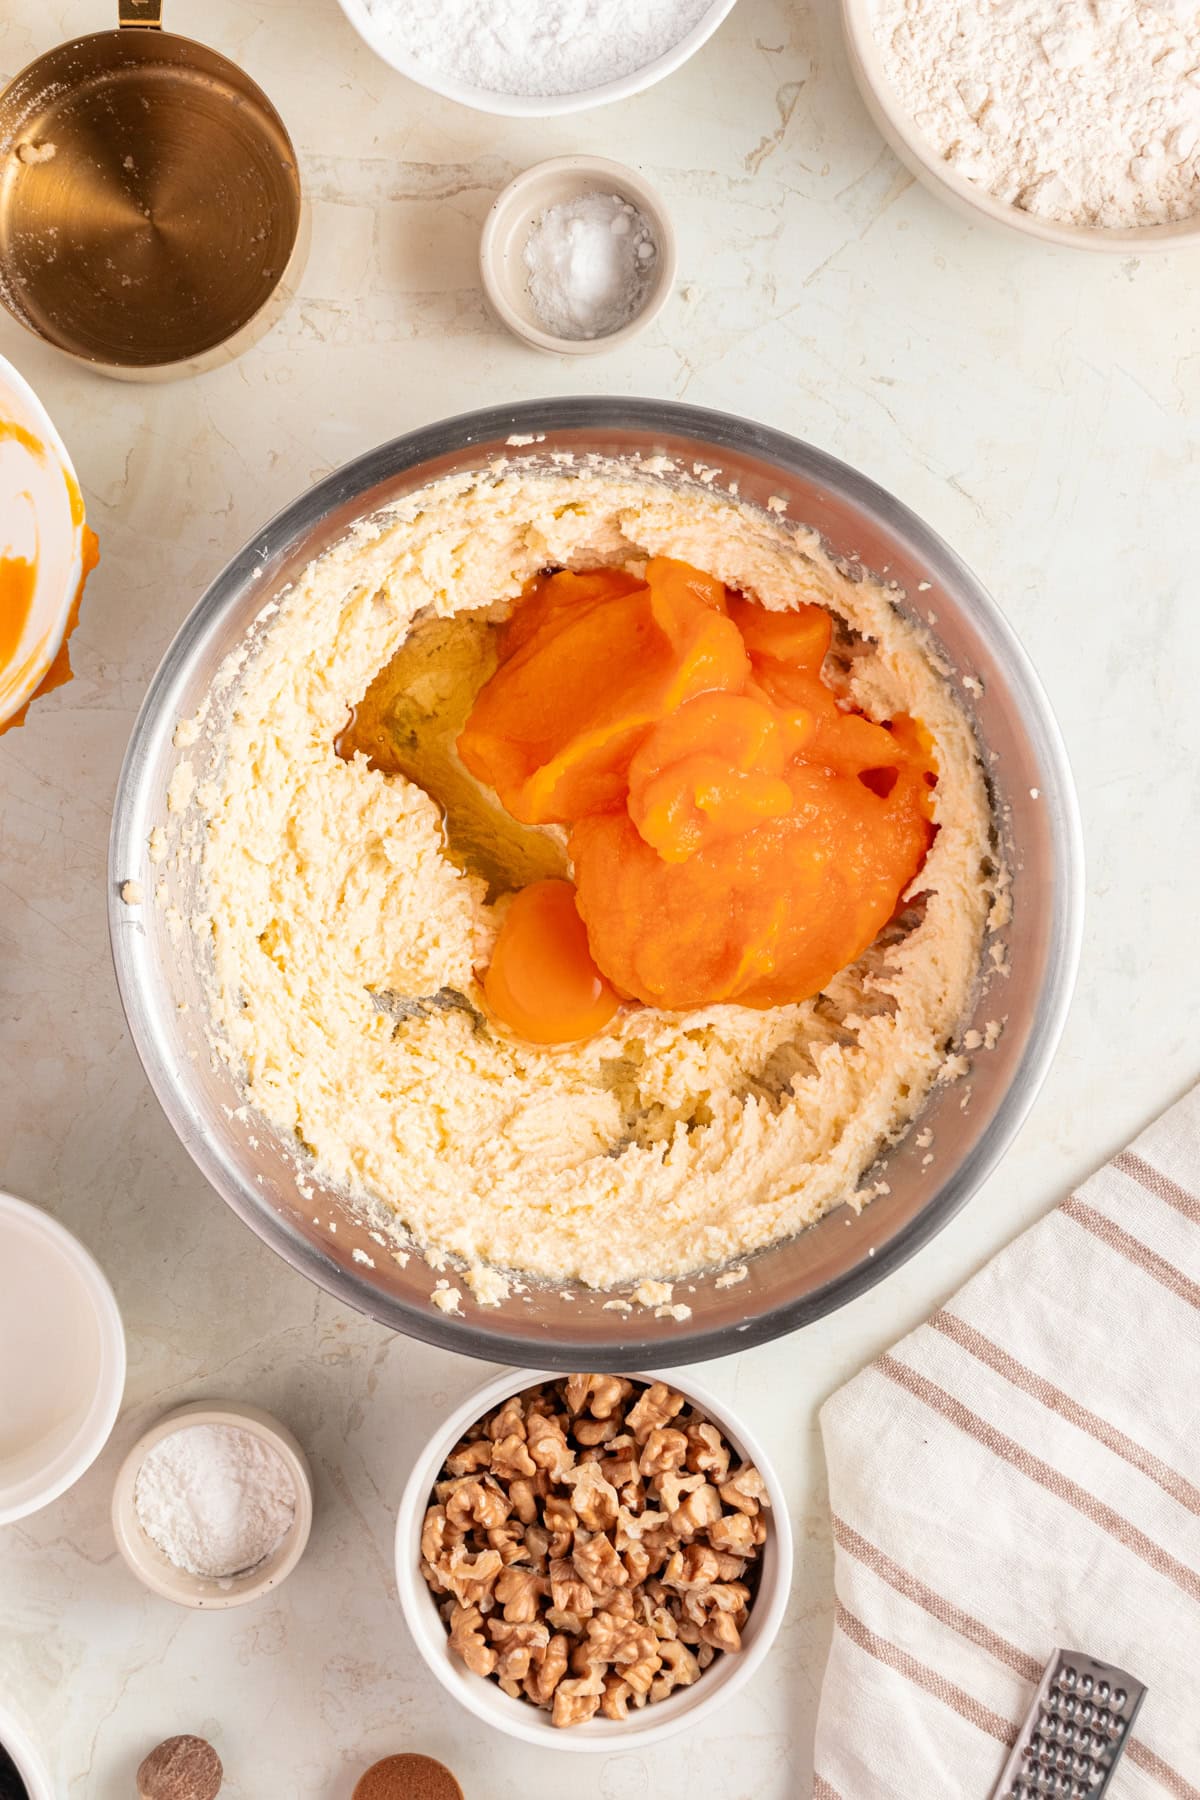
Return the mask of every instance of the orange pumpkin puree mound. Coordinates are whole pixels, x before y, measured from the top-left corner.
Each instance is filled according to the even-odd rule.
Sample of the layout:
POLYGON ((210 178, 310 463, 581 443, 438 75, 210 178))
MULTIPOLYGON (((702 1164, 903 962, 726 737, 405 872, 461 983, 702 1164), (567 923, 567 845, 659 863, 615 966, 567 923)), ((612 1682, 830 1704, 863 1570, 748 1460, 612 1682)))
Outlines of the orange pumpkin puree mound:
POLYGON ((604 1030, 622 997, 676 1012, 728 1001, 761 1008, 808 999, 865 951, 895 912, 932 842, 931 789, 937 783, 932 743, 918 723, 900 716, 883 725, 841 705, 820 673, 833 636, 831 615, 818 605, 773 614, 683 563, 656 557, 641 580, 616 569, 540 576, 530 584, 500 638, 501 667, 480 692, 457 744, 463 761, 519 821, 567 824, 575 882, 541 882, 518 895, 505 919, 484 984, 486 1001, 500 1021, 533 1042, 564 1042, 604 1030))
POLYGON ((571 882, 546 879, 532 884, 517 893, 504 919, 484 981, 484 994, 490 1011, 502 1023, 528 1041, 540 1043, 561 1043, 589 1037, 604 1029, 617 1012, 621 1001, 593 961, 571 882))
POLYGON ((597 571, 583 579, 584 593, 576 600, 581 578, 568 573, 539 578, 519 606, 500 652, 508 657, 481 690, 456 746, 463 763, 476 778, 493 787, 512 816, 526 824, 566 823, 624 803, 629 760, 650 727, 696 694, 719 689, 739 690, 749 676, 750 664, 739 630, 725 614, 723 586, 683 564, 655 558, 647 566, 645 582, 629 589, 629 578, 619 571, 597 571), (526 606, 534 613, 528 625, 523 616, 526 606))

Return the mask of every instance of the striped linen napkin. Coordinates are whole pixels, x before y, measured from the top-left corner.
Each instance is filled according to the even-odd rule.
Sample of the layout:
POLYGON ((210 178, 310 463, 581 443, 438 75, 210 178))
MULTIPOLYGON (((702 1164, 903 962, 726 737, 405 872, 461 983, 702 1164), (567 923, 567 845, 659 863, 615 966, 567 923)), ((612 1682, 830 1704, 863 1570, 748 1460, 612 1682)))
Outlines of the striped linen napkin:
POLYGON ((1200 1087, 966 1285, 951 1303, 833 1396, 822 1411, 835 1545, 836 1622, 817 1725, 815 1800, 989 1800, 1050 1653, 1060 1646, 1115 1663, 1148 1685, 1148 1695, 1109 1792, 1111 1800, 1200 1800, 1200 1087))

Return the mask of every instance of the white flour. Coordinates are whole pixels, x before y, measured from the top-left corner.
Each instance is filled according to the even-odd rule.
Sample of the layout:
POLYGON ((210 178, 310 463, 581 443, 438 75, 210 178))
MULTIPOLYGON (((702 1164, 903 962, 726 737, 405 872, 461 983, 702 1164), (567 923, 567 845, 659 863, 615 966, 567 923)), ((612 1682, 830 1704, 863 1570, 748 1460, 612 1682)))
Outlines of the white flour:
POLYGON ((635 72, 673 48, 707 11, 712 0, 366 0, 367 10, 396 51, 407 55, 426 67, 471 86, 493 92, 544 98, 582 92, 635 72))
POLYGON ((194 1425, 178 1428, 150 1449, 139 1471, 134 1492, 135 1511, 143 1528, 174 1565, 203 1578, 220 1579, 251 1569, 274 1551, 293 1522, 296 1491, 286 1466, 273 1448, 253 1432, 225 1425, 194 1425))
POLYGON ((922 132, 950 166, 1000 199, 1048 219, 1091 226, 1126 227, 1185 219, 1200 210, 1200 0, 876 0, 874 29, 889 80, 922 132))

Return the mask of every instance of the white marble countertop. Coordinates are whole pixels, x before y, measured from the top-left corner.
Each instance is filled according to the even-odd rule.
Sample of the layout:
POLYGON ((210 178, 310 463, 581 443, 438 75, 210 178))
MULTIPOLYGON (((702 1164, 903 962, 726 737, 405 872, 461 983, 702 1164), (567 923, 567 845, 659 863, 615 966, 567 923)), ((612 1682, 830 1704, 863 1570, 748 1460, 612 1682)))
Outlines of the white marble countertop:
MULTIPOLYGON (((357 1771, 386 1751, 421 1747, 452 1764, 470 1800, 549 1800, 567 1786, 581 1800, 796 1800, 809 1792, 812 1731, 832 1615, 831 1554, 816 1411, 820 1400, 1200 1075, 1195 1019, 1200 650, 1196 580, 1200 412, 1200 254, 1120 259, 1052 252, 962 221, 913 184, 876 137, 847 75, 834 0, 743 0, 709 46, 665 86, 621 106, 550 123, 494 120, 434 99, 393 74, 358 42, 332 0, 170 0, 167 23, 237 56, 277 102, 297 141, 313 210, 313 248, 299 301, 275 331, 235 365, 179 386, 122 387, 77 369, 0 316, 0 346, 40 391, 73 452, 103 552, 72 647, 78 677, 0 742, 0 1185, 47 1207, 80 1233, 112 1276, 129 1330, 127 1405, 106 1454, 69 1496, 0 1535, 0 1691, 25 1714, 70 1800, 130 1800, 137 1761, 163 1735, 193 1729, 213 1738, 226 1762, 230 1800, 347 1800, 357 1771), (1088 918, 1081 980, 1065 1039, 1038 1105, 997 1174, 930 1247, 864 1298, 799 1335, 704 1371, 775 1448, 798 1526, 798 1573, 789 1619, 762 1677, 706 1730, 643 1755, 569 1759, 491 1737, 437 1689, 411 1646, 394 1597, 389 1540, 410 1457, 438 1417, 483 1378, 483 1368, 404 1340, 329 1301, 256 1242, 200 1179, 154 1103, 123 1026, 106 947, 104 873, 111 795, 133 715, 157 660, 203 587, 256 525, 310 482, 371 444, 442 415, 505 399, 574 391, 657 394, 742 412, 809 439, 863 468, 941 531, 992 589, 1033 655, 1059 714, 1079 778, 1089 855, 1088 918), (139 1429, 173 1401, 205 1396, 252 1398, 287 1419, 314 1459, 319 1514, 307 1559, 279 1594, 242 1612, 193 1615, 142 1592, 115 1553, 107 1507, 116 1464, 139 1429), (486 318, 475 275, 478 232, 491 197, 514 171, 545 156, 578 149, 618 154, 657 180, 680 230, 680 290, 650 334, 617 354, 571 363, 528 353, 486 318)), ((106 25, 112 5, 6 0, 0 45, 5 77, 57 39, 106 25)))

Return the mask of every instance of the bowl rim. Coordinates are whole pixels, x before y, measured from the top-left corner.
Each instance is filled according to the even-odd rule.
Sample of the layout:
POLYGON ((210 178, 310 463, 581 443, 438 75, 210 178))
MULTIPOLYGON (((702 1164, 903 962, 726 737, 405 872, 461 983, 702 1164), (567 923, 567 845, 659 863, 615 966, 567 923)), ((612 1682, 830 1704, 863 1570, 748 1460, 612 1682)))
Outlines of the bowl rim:
MULTIPOLYGON (((977 1142, 916 1215, 873 1255, 812 1291, 740 1325, 735 1346, 724 1328, 678 1326, 669 1343, 674 1364, 699 1362, 770 1341, 812 1322, 862 1294, 911 1258, 959 1211, 997 1164, 1034 1104, 1063 1031, 1075 981, 1083 935, 1084 859, 1080 810, 1063 738, 1032 662, 999 607, 952 549, 908 507, 867 476, 824 451, 752 420, 686 404, 621 396, 578 395, 525 401, 461 414, 406 433, 362 454, 295 498, 255 533, 210 584, 176 633, 148 687, 132 731, 114 797, 108 872, 109 945, 125 1018, 148 1080, 172 1127, 206 1179, 249 1227, 298 1271, 349 1306, 435 1346, 491 1362, 526 1363, 530 1342, 493 1326, 485 1316, 457 1319, 431 1306, 383 1296, 351 1269, 333 1266, 279 1216, 240 1191, 218 1142, 203 1131, 180 1085, 175 1065, 138 984, 135 949, 137 926, 120 896, 120 883, 145 849, 134 828, 158 721, 186 681, 191 650, 223 608, 240 599, 256 577, 329 514, 422 463, 480 445, 562 429, 667 432, 725 450, 766 458, 793 474, 839 490, 857 507, 872 510, 945 578, 954 581, 1002 660, 1024 707, 1023 721, 1047 772, 1043 803, 1050 821, 1056 876, 1051 939, 1041 993, 1021 1066, 977 1142)), ((557 1336, 543 1354, 561 1369, 652 1363, 665 1347, 629 1314, 620 1346, 599 1346, 586 1337, 557 1336)))
POLYGON ((427 1667, 449 1694, 486 1724, 530 1744, 546 1748, 608 1755, 641 1749, 696 1725, 699 1714, 714 1711, 747 1685, 765 1661, 780 1630, 791 1592, 795 1553, 786 1493, 762 1441, 735 1417, 726 1402, 692 1379, 690 1371, 618 1371, 639 1382, 666 1381, 718 1425, 735 1450, 759 1469, 770 1495, 773 1553, 769 1570, 764 1566, 751 1614, 756 1620, 754 1640, 735 1658, 723 1658, 721 1679, 702 1694, 702 1680, 675 1696, 631 1715, 626 1723, 604 1720, 601 1732, 558 1729, 536 1708, 503 1694, 499 1688, 461 1668, 449 1655, 447 1633, 419 1568, 420 1531, 426 1505, 444 1458, 467 1429, 504 1400, 540 1383, 561 1378, 564 1372, 508 1369, 477 1388, 438 1427, 419 1452, 403 1489, 395 1530, 395 1573, 400 1604, 413 1639, 427 1667), (439 1639, 448 1649, 441 1655, 435 1647, 439 1639), (659 1709, 671 1709, 664 1718, 654 1718, 659 1709))
POLYGON ((924 186, 964 215, 993 223, 1024 237, 1063 248, 1105 254, 1158 253, 1200 244, 1200 212, 1185 220, 1120 228, 1084 226, 1040 218, 992 195, 939 159, 899 100, 885 71, 872 26, 872 15, 877 0, 841 0, 841 13, 850 69, 869 115, 897 157, 924 186))
POLYGON ((638 169, 605 156, 577 153, 548 158, 521 171, 497 194, 488 211, 480 236, 479 262, 482 285, 487 302, 501 323, 519 340, 542 352, 570 356, 593 355, 617 349, 631 342, 659 316, 670 298, 677 273, 677 238, 671 218, 658 191, 638 169), (537 185, 557 176, 579 176, 581 194, 590 189, 593 178, 610 184, 649 218, 655 232, 658 259, 644 304, 631 320, 614 331, 592 339, 565 339, 528 322, 510 303, 499 273, 502 256, 498 235, 501 222, 526 189, 530 198, 521 204, 536 215, 537 205, 533 198, 537 185))
POLYGON ((123 1321, 112 1286, 94 1256, 68 1228, 42 1207, 0 1190, 0 1220, 15 1216, 51 1243, 88 1291, 99 1336, 99 1354, 93 1390, 86 1413, 70 1442, 53 1459, 48 1480, 32 1496, 16 1502, 6 1501, 0 1488, 0 1526, 16 1522, 43 1509, 71 1488, 93 1465, 110 1438, 122 1405, 127 1367, 127 1349, 123 1321))
POLYGON ((30 1733, 20 1719, 9 1709, 4 1700, 0 1698, 0 1745, 8 1752, 28 1790, 28 1800, 55 1800, 48 1771, 30 1733))
POLYGON ((363 0, 337 0, 347 20, 370 50, 388 65, 418 86, 477 111, 498 116, 521 118, 542 118, 563 116, 625 99, 645 91, 677 70, 705 44, 736 5, 737 0, 712 0, 697 22, 670 49, 628 75, 612 79, 593 88, 561 95, 545 96, 518 95, 476 87, 429 67, 389 45, 386 33, 376 25, 363 0))
POLYGON ((127 1567, 152 1592, 179 1605, 198 1610, 226 1610, 253 1602, 278 1587, 297 1566, 307 1546, 313 1520, 313 1489, 311 1471, 303 1449, 289 1429, 267 1411, 250 1403, 203 1399, 174 1406, 141 1432, 126 1454, 114 1480, 110 1511, 116 1545, 127 1567), (233 1426, 250 1432, 270 1445, 283 1462, 294 1484, 296 1505, 293 1522, 256 1577, 254 1571, 228 1578, 229 1586, 173 1568, 162 1552, 148 1546, 135 1507, 136 1480, 147 1455, 156 1445, 185 1427, 208 1424, 233 1426))

